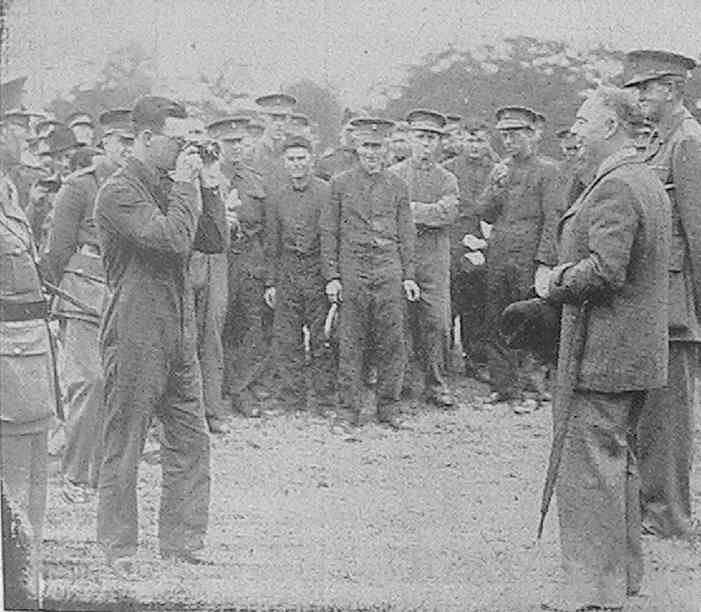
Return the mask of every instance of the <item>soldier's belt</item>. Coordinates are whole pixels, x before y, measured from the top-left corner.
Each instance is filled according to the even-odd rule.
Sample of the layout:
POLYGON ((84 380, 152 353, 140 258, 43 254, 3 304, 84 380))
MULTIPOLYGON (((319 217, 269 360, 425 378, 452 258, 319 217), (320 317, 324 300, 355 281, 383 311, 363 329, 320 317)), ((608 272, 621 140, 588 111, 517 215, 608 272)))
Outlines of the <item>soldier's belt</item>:
POLYGON ((46 319, 49 313, 47 303, 43 301, 24 303, 17 303, 4 300, 0 300, 0 321, 9 322, 25 321, 41 319, 46 319))

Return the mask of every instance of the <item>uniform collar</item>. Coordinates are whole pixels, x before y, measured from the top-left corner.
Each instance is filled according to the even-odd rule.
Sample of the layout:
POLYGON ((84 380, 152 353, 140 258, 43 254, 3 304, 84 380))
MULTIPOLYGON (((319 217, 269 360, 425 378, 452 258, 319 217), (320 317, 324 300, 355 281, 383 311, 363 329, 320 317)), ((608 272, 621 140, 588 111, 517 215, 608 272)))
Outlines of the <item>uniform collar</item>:
POLYGON ((661 142, 665 142, 669 137, 678 127, 682 122, 688 118, 693 118, 689 111, 683 107, 680 110, 662 119, 658 124, 655 129, 653 138, 661 142))
POLYGON ((416 170, 422 171, 426 172, 432 170, 436 163, 432 160, 422 160, 416 159, 412 157, 410 162, 412 167, 416 170))
POLYGON ((306 191, 309 187, 312 179, 311 173, 306 179, 306 181, 300 185, 296 184, 290 177, 288 183, 292 190, 298 192, 302 192, 306 191))

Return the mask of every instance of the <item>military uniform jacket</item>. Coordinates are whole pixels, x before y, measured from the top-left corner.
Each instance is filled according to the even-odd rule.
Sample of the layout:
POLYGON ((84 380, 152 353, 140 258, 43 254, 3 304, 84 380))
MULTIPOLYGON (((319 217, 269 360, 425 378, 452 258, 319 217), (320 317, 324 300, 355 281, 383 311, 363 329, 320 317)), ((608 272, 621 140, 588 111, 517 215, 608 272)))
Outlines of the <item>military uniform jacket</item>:
POLYGON ((646 159, 664 185, 672 203, 672 244, 669 271, 670 304, 669 313, 670 336, 673 341, 701 341, 701 331, 698 318, 701 311, 701 126, 685 109, 658 126, 652 137, 646 153, 646 159))
POLYGON ((445 284, 446 291, 450 275, 450 230, 457 216, 458 196, 458 186, 456 177, 435 162, 422 163, 410 158, 390 168, 394 172, 408 184, 413 218, 416 227, 415 260, 416 279, 419 284, 432 283, 445 284))
POLYGON ((353 147, 339 147, 328 152, 318 161, 315 172, 318 177, 324 180, 329 181, 338 174, 354 167, 358 162, 357 153, 353 147))
POLYGON ((611 393, 660 387, 666 383, 668 351, 667 308, 668 294, 667 273, 671 236, 671 216, 669 200, 656 177, 633 150, 626 150, 605 160, 593 179, 559 223, 559 266, 553 271, 554 277, 550 285, 550 300, 563 304, 560 355, 566 354, 573 340, 576 316, 581 304, 587 300, 586 339, 580 365, 578 388, 611 393))
POLYGON ((321 272, 320 265, 321 253, 320 220, 322 211, 329 206, 330 196, 330 187, 328 183, 316 177, 310 177, 305 187, 301 189, 296 188, 290 179, 269 193, 267 200, 265 243, 267 270, 266 286, 274 286, 279 282, 281 273, 303 275, 307 278, 287 278, 288 282, 303 283, 307 281, 316 281, 321 272))
MULTIPOLYGON (((50 422, 55 404, 53 373, 47 324, 42 318, 22 321, 0 321, 0 427, 3 433, 29 433, 45 429, 50 422)), ((10 180, 0 180, 0 301, 12 304, 24 304, 44 301, 39 277, 35 263, 36 251, 29 221, 20 206, 17 189, 10 180)))
POLYGON ((406 182, 387 169, 375 174, 369 174, 362 167, 358 166, 338 175, 332 180, 330 204, 322 214, 321 223, 321 241, 323 273, 326 280, 340 279, 344 282, 356 282, 360 277, 368 279, 375 277, 395 276, 401 279, 414 279, 414 252, 415 232, 406 182))
POLYGON ((489 180, 480 200, 480 218, 494 225, 489 241, 488 254, 489 265, 511 262, 521 266, 530 277, 535 270, 535 262, 551 265, 555 265, 557 258, 555 244, 555 229, 561 214, 564 210, 557 165, 533 155, 523 160, 512 159, 509 177, 503 187, 489 180))
POLYGON ((54 306, 55 313, 66 318, 78 318, 99 324, 100 316, 106 297, 106 286, 94 216, 95 200, 99 185, 118 168, 106 164, 94 165, 78 170, 65 179, 55 199, 52 226, 49 236, 48 247, 42 258, 42 266, 52 282, 91 307, 92 312, 86 312, 74 305, 59 299, 54 306))
POLYGON ((466 233, 480 234, 479 198, 485 188, 488 175, 494 166, 494 164, 489 156, 483 155, 476 159, 471 158, 463 153, 447 161, 442 166, 456 176, 458 182, 459 196, 458 216, 454 225, 455 233, 460 242, 466 233))
POLYGON ((96 218, 108 286, 112 294, 104 316, 101 338, 102 347, 119 343, 126 347, 135 343, 142 347, 155 345, 175 359, 183 355, 192 356, 196 350, 194 300, 188 266, 192 248, 208 253, 223 252, 227 229, 222 202, 215 190, 201 189, 202 213, 199 219, 196 211, 198 192, 191 183, 174 182, 167 177, 157 177, 135 158, 130 158, 125 166, 109 178, 97 193, 96 218))
POLYGON ((265 275, 265 266, 264 243, 266 196, 260 173, 242 163, 232 164, 222 163, 222 171, 228 182, 224 190, 224 197, 228 196, 231 191, 236 190, 242 205, 236 210, 239 226, 238 231, 234 232, 228 247, 229 253, 236 261, 236 266, 246 274, 257 279, 263 279, 265 275))

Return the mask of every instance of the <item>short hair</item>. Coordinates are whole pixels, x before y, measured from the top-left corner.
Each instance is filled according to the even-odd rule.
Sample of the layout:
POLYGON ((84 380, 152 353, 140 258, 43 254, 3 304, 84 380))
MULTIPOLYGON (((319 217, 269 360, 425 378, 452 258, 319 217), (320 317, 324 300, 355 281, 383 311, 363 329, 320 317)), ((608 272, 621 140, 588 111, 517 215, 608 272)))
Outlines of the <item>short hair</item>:
POLYGON ((598 98, 603 104, 607 108, 613 112, 619 122, 623 127, 627 134, 631 135, 631 127, 639 117, 639 112, 637 100, 634 94, 628 89, 624 89, 613 86, 603 85, 589 92, 587 98, 598 98))
POLYGON ((132 110, 132 120, 135 134, 143 130, 148 129, 158 131, 163 128, 168 117, 181 118, 187 118, 187 113, 184 107, 178 103, 165 97, 155 96, 144 96, 137 100, 132 110))

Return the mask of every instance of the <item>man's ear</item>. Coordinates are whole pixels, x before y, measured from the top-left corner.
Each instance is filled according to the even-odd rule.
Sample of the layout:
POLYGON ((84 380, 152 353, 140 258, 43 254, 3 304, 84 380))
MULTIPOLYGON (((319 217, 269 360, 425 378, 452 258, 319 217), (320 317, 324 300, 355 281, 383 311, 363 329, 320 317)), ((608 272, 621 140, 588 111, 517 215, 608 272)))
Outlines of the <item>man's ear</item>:
POLYGON ((617 119, 613 117, 609 117, 606 122, 606 130, 605 139, 608 139, 615 135, 621 125, 617 119))
POLYGON ((151 143, 151 139, 152 141, 153 134, 152 130, 148 129, 144 129, 140 134, 141 139, 144 146, 149 146, 151 143))

